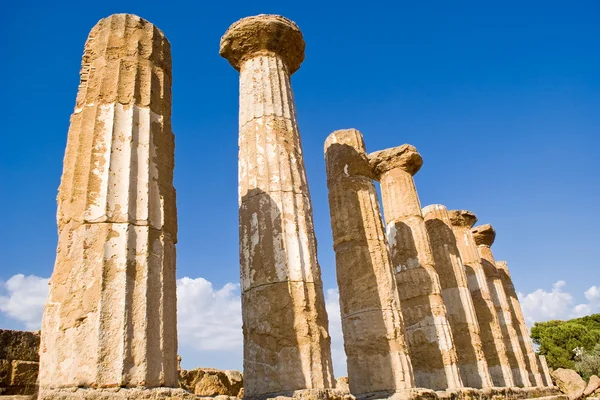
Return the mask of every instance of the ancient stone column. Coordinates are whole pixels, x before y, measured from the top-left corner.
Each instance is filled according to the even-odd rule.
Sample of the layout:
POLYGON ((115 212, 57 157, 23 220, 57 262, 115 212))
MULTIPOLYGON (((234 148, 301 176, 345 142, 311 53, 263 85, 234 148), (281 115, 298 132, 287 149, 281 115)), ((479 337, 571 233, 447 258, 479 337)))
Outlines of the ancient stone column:
MULTIPOLYGON (((40 356, 40 398, 57 398, 61 388, 67 388, 63 395, 82 397, 68 388, 97 388, 178 387, 177 358, 175 246, 177 239, 175 192, 173 185, 174 139, 171 127, 171 66, 170 45, 162 32, 152 24, 134 15, 119 14, 100 20, 92 30, 85 44, 78 95, 68 134, 64 166, 58 197, 58 214, 59 241, 55 266, 50 282, 50 290, 43 317, 40 356)), ((102 398, 136 396, 134 391, 117 393, 111 388, 102 398)))
POLYGON ((491 250, 491 246, 495 239, 495 232, 491 225, 487 224, 472 228, 473 237, 477 245, 479 254, 482 260, 483 269, 486 276, 500 325, 508 359, 510 364, 515 385, 521 387, 527 387, 531 386, 525 362, 524 356, 521 350, 517 333, 512 323, 512 316, 508 298, 505 292, 500 275, 495 265, 495 261, 491 250))
POLYGON ((465 210, 450 210, 449 215, 452 228, 467 277, 468 283, 480 328, 480 334, 487 363, 494 386, 499 387, 512 387, 514 383, 504 344, 500 326, 482 264, 476 245, 471 232, 471 228, 477 220, 474 214, 465 210))
POLYGON ((544 386, 543 380, 538 367, 537 359, 521 307, 506 261, 496 261, 496 266, 502 282, 509 303, 512 319, 513 326, 515 327, 521 350, 525 357, 524 358, 529 377, 530 383, 536 386, 544 386))
POLYGON ((413 178, 422 165, 422 158, 413 146, 404 145, 397 147, 369 154, 371 167, 374 172, 374 177, 381 182, 382 199, 393 268, 395 272, 407 337, 407 341, 414 372, 416 386, 437 390, 461 388, 462 384, 458 370, 456 353, 446 310, 441 294, 439 278, 434 268, 433 256, 413 178))
POLYGON ((240 74, 239 147, 239 208, 240 252, 244 346, 244 376, 245 396, 254 397, 268 394, 285 393, 299 389, 331 388, 334 384, 330 350, 330 337, 313 226, 311 203, 307 184, 290 78, 304 59, 304 41, 299 28, 290 20, 274 15, 261 15, 242 19, 232 25, 221 39, 220 52, 240 74))
POLYGON ((547 363, 546 357, 543 355, 537 355, 537 358, 540 375, 541 375, 543 380, 544 386, 550 387, 554 386, 550 372, 547 363))
POLYGON ((414 387, 412 368, 407 352, 403 322, 395 280, 379 208, 379 203, 361 132, 354 129, 334 131, 325 141, 325 152, 329 198, 342 321, 342 326, 347 363, 350 392, 355 395, 373 394, 379 392, 392 392, 414 387))
POLYGON ((436 204, 425 207, 422 211, 433 252, 435 269, 440 279, 442 297, 447 310, 448 319, 451 327, 458 358, 458 364, 463 384, 467 387, 478 388, 493 387, 484 353, 480 336, 479 327, 473 302, 467 283, 467 278, 452 229, 446 206, 436 204))

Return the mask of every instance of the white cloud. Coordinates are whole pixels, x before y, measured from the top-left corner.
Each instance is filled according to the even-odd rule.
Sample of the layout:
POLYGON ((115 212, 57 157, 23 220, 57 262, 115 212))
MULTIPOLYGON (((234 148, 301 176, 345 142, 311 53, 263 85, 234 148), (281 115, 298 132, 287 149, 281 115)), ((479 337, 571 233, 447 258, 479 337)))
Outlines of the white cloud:
POLYGON ((198 350, 238 350, 241 356, 242 340, 242 332, 241 301, 239 293, 239 284, 228 283, 218 290, 214 289, 212 283, 203 278, 192 279, 185 276, 177 281, 178 308, 178 334, 180 342, 198 350))
POLYGON ((5 282, 0 281, 0 311, 10 318, 22 323, 27 330, 37 330, 40 328, 43 311, 43 307, 48 293, 48 278, 41 278, 33 275, 27 276, 19 274, 13 276, 5 282))
POLYGON ((328 289, 326 292, 326 305, 329 321, 329 331, 331 338, 331 349, 334 372, 336 377, 347 376, 347 362, 343 344, 343 339, 340 308, 339 301, 339 294, 338 289, 328 289))
POLYGON ((554 283, 551 290, 538 289, 526 295, 518 293, 527 324, 530 326, 535 322, 539 322, 556 319, 564 320, 583 316, 595 313, 600 312, 600 286, 592 286, 584 293, 587 303, 576 304, 573 295, 565 291, 566 282, 561 280, 554 283))

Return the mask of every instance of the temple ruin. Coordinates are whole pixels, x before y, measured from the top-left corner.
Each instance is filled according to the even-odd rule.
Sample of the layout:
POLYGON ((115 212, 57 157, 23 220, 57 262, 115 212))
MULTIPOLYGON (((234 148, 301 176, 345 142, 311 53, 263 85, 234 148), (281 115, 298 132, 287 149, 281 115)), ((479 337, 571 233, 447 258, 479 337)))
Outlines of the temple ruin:
MULTIPOLYGON (((336 130, 325 139, 327 182, 344 343, 349 375, 349 390, 336 385, 331 358, 329 327, 315 237, 311 204, 290 78, 304 60, 305 41, 296 23, 277 15, 260 15, 235 21, 220 40, 220 53, 239 74, 239 247, 243 325, 243 389, 241 374, 210 371, 183 374, 177 363, 175 252, 177 221, 174 183, 174 137, 171 127, 171 59, 169 42, 159 28, 132 14, 116 14, 97 22, 84 45, 80 84, 70 125, 58 198, 58 250, 43 319, 39 357, 39 399, 195 399, 227 395, 249 399, 286 398, 337 400, 390 398, 399 399, 564 399, 553 385, 544 357, 535 354, 507 264, 494 259, 491 248, 496 233, 489 224, 473 228, 477 218, 470 212, 433 204, 422 209, 413 177, 424 163, 416 148, 408 144, 368 154, 362 133, 354 129, 336 130), (187 390, 207 377, 232 388, 194 394, 187 390)), ((9 355, 0 348, 2 375, 38 367, 36 355, 9 355)), ((33 380, 30 372, 26 381, 14 380, 14 390, 26 390, 33 380)))

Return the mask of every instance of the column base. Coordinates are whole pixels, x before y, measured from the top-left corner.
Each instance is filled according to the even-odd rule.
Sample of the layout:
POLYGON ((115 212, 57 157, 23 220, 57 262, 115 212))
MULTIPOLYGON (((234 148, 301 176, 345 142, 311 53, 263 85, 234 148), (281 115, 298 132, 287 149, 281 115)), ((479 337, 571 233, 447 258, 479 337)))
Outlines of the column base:
POLYGON ((38 400, 187 400, 198 399, 199 397, 183 389, 175 388, 157 387, 159 388, 66 388, 44 389, 39 390, 38 400))

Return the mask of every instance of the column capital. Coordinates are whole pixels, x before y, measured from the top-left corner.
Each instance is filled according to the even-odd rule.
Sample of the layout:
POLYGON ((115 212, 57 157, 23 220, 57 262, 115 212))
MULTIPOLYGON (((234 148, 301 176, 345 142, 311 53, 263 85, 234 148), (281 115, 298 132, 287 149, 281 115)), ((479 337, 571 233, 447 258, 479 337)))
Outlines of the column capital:
POLYGON ((482 245, 490 247, 494 242, 496 233, 493 227, 489 224, 484 224, 486 225, 481 225, 476 227, 472 229, 472 233, 475 241, 478 246, 482 245))
POLYGON ((301 31, 293 21, 278 15, 270 15, 263 14, 255 16, 247 17, 232 24, 221 38, 219 54, 228 60, 233 67, 239 71, 243 62, 261 53, 274 53, 283 59, 291 75, 298 70, 304 58, 305 43, 301 31))
POLYGON ((399 168, 413 175, 417 173, 421 167, 423 163, 422 157, 414 146, 407 144, 405 144, 400 146, 379 151, 369 154, 369 158, 370 164, 375 176, 378 178, 383 174, 393 169, 399 168))
POLYGON ((477 217, 473 212, 466 210, 449 210, 448 212, 451 224, 457 227, 462 227, 471 228, 477 221, 477 217))

